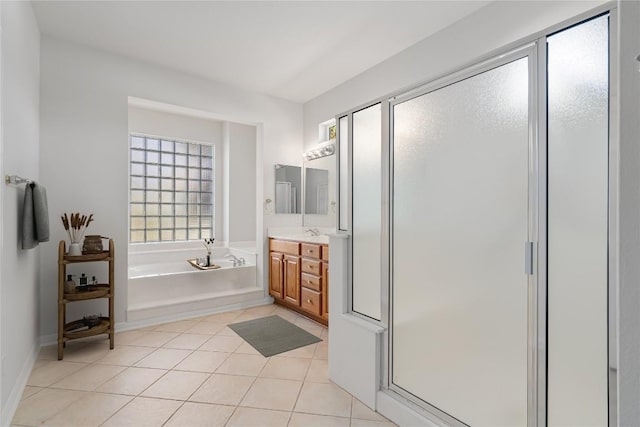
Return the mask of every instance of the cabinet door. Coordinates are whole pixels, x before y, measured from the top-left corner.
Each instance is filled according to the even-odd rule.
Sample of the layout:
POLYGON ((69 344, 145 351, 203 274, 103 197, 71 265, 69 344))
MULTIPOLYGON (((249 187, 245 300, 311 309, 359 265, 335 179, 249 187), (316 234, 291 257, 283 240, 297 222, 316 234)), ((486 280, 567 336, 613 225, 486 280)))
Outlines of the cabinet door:
POLYGON ((270 255, 270 265, 269 294, 277 298, 283 298, 283 281, 284 277, 283 270, 283 254, 272 252, 270 255))
POLYGON ((328 278, 329 270, 329 263, 323 263, 322 266, 322 317, 328 320, 328 294, 329 282, 328 278))
POLYGON ((295 256, 285 255, 284 258, 284 300, 293 304, 300 305, 300 258, 295 256))

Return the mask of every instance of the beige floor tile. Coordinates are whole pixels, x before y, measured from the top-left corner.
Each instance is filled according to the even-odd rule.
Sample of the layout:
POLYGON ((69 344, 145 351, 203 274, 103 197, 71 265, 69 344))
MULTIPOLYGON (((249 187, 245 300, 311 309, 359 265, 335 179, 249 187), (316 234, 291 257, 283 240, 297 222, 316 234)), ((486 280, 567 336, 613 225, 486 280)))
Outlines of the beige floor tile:
POLYGON ((38 387, 29 386, 25 386, 25 388, 21 397, 21 400, 23 400, 34 395, 35 394, 43 390, 44 390, 44 388, 38 387))
POLYGON ((308 371, 306 376, 305 381, 320 383, 329 383, 328 372, 328 361, 319 359, 312 360, 308 371))
POLYGON ((38 359, 49 360, 57 360, 57 345, 48 345, 50 346, 42 347, 40 350, 38 357, 38 359))
POLYGON ((95 340, 91 342, 79 343, 79 346, 71 346, 68 343, 63 355, 64 357, 63 361, 74 362, 92 363, 106 356, 110 350, 109 347, 109 340, 103 339, 99 341, 95 340))
POLYGON ((268 361, 261 373, 260 372, 260 377, 295 380, 303 381, 305 377, 311 361, 310 359, 277 357, 271 357, 268 361))
POLYGON ((351 421, 351 427, 398 427, 394 423, 387 421, 382 421, 364 420, 352 418, 351 421))
POLYGON ((281 353, 276 356, 281 357, 306 358, 312 359, 317 346, 317 343, 312 344, 292 350, 282 353, 281 353))
POLYGON ((351 417, 360 419, 377 421, 381 421, 388 422, 388 420, 378 413, 374 411, 365 405, 357 399, 353 398, 352 401, 352 408, 351 417))
POLYGON ((306 331, 318 337, 322 334, 323 326, 315 322, 302 317, 297 319, 294 323, 295 324, 306 331))
POLYGON ((257 313, 246 312, 242 314, 235 319, 233 323, 241 322, 258 319, 260 318, 267 317, 268 315, 257 313))
POLYGON ((97 388, 95 391, 107 393, 131 395, 137 395, 142 392, 167 372, 166 370, 158 369, 130 367, 97 388))
POLYGON ((184 332, 200 322, 193 320, 182 320, 184 321, 179 321, 168 323, 166 323, 156 327, 154 330, 164 332, 184 332))
POLYGON ((114 349, 109 351, 105 356, 97 361, 96 363, 125 366, 131 366, 154 351, 154 349, 150 347, 129 346, 125 345, 117 345, 114 349))
POLYGON ((245 341, 238 336, 223 336, 217 335, 212 337, 197 350, 215 351, 224 352, 233 352, 245 341))
POLYGON ((210 374, 193 372, 171 371, 166 374, 143 392, 142 396, 168 399, 187 400, 196 389, 198 389, 203 382, 208 379, 210 374))
POLYGON ((52 360, 46 359, 36 359, 32 368, 32 372, 37 369, 44 366, 48 363, 57 359, 50 359, 52 360))
POLYGON ((302 382, 296 381, 266 378, 258 378, 251 387, 239 406, 267 409, 289 411, 293 410, 302 382))
POLYGON ((135 363, 135 367, 140 367, 164 369, 171 369, 187 357, 192 352, 191 350, 169 349, 159 348, 152 353, 135 363))
POLYGON ((288 412, 238 407, 225 427, 286 427, 290 417, 290 413, 288 412))
POLYGON ((279 307, 277 307, 273 314, 278 316, 282 318, 295 324, 295 323, 301 316, 299 315, 295 312, 284 308, 279 307))
POLYGON ((131 400, 131 396, 97 393, 88 393, 51 418, 47 419, 43 425, 50 426, 73 427, 86 427, 99 426, 131 400))
POLYGON ((174 368, 176 370, 213 373, 224 361, 231 353, 204 351, 195 351, 188 356, 174 368))
POLYGON ((266 304, 268 305, 263 305, 249 308, 245 310, 245 313, 257 314, 265 316, 272 315, 275 311, 277 307, 275 304, 266 304))
POLYGON ((309 426, 318 427, 350 427, 350 419, 346 418, 311 414, 293 413, 289 423, 287 427, 311 427, 309 426))
POLYGON ((186 402, 171 418, 164 426, 185 427, 198 427, 223 426, 231 416, 235 408, 231 406, 216 405, 190 402, 186 402))
POLYGON ((146 331, 143 331, 136 341, 129 344, 140 346, 155 347, 159 347, 165 344, 178 336, 178 333, 172 332, 146 331))
POLYGON ((191 334, 183 333, 163 345, 164 348, 170 348, 179 349, 194 350, 198 348, 208 340, 212 337, 208 335, 198 334, 191 334))
POLYGON ((219 331, 216 335, 221 336, 227 336, 238 337, 238 335, 231 329, 227 326, 219 331))
POLYGON ((127 426, 134 427, 151 427, 160 426, 182 405, 182 401, 149 398, 141 397, 137 397, 121 409, 106 422, 103 427, 123 427, 127 426))
POLYGON ((156 324, 146 326, 137 328, 134 330, 141 331, 152 331, 154 330, 159 326, 156 324))
POLYGON ((203 321, 197 323, 190 328, 184 332, 196 334, 215 335, 224 328, 227 324, 218 322, 203 321))
POLYGON ((127 368, 114 365, 108 365, 92 364, 94 365, 89 365, 57 382, 49 387, 58 388, 79 390, 86 391, 92 391, 127 368))
POLYGON ((116 333, 115 338, 115 342, 119 345, 139 345, 136 340, 138 340, 149 331, 137 330, 132 330, 130 331, 120 332, 116 333))
POLYGON ((242 399, 254 381, 255 378, 244 376, 213 374, 189 399, 190 401, 228 405, 237 405, 242 399))
POLYGON ((317 359, 328 360, 328 341, 325 340, 318 343, 317 344, 316 350, 313 356, 314 359, 317 359))
POLYGON ((19 425, 35 426, 39 425, 45 420, 53 416, 64 409, 68 406, 82 397, 85 393, 79 391, 56 389, 43 389, 42 391, 21 401, 17 409, 12 422, 19 425))
POLYGON ((322 415, 329 415, 343 417, 349 417, 351 412, 351 396, 343 390, 331 383, 325 384, 306 382, 303 386, 294 411, 322 415))
POLYGON ((222 373, 236 375, 258 376, 260 372, 268 360, 262 356, 233 353, 229 356, 217 370, 218 373, 222 373))
POLYGON ((74 373, 88 365, 83 363, 60 361, 51 361, 40 367, 32 371, 31 375, 26 385, 45 387, 50 385, 69 375, 74 373))
POLYGON ((235 351, 235 353, 245 354, 249 354, 258 355, 262 356, 261 353, 248 343, 247 342, 243 342, 235 351))
POLYGON ((235 319, 243 313, 243 310, 235 311, 228 312, 218 313, 205 317, 205 321, 217 322, 220 323, 225 324, 233 322, 235 319))
POLYGON ((324 340, 328 339, 328 330, 325 326, 325 329, 324 327, 320 336, 320 338, 324 340))

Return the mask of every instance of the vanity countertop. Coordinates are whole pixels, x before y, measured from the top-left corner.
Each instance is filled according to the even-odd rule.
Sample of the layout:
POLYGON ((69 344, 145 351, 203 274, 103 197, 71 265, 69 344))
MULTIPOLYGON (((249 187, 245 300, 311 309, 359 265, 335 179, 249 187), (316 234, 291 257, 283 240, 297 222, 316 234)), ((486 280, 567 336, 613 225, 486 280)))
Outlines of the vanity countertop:
POLYGON ((280 240, 298 241, 307 243, 322 244, 329 244, 329 235, 322 235, 314 236, 306 234, 298 235, 274 234, 268 237, 280 240))

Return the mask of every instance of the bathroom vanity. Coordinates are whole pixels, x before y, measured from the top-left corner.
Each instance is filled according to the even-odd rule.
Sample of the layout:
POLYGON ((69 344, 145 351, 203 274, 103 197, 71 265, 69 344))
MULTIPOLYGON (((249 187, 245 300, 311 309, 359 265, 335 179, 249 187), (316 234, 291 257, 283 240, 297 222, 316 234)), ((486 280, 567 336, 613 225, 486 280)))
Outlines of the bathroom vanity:
POLYGON ((270 237, 269 242, 269 254, 270 258, 269 277, 269 294, 274 297, 276 303, 296 311, 314 320, 326 325, 328 324, 328 292, 329 246, 320 239, 312 237, 302 240, 292 238, 270 237))

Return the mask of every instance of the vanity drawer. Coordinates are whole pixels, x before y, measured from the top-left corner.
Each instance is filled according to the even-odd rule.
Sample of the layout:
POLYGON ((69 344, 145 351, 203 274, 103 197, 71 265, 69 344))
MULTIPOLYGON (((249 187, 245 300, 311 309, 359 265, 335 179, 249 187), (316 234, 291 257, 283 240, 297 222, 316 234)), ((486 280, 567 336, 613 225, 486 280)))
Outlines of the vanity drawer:
POLYGON ((283 253, 293 255, 300 255, 300 243, 295 242, 270 239, 269 247, 270 251, 283 253))
POLYGON ((319 292, 302 287, 301 290, 301 308, 320 317, 322 313, 321 300, 321 295, 319 292))
POLYGON ((321 262, 304 258, 302 258, 301 267, 301 271, 305 273, 308 273, 316 275, 321 275, 321 262))
POLYGON ((329 260, 329 246, 322 246, 321 251, 321 259, 328 262, 329 260))
POLYGON ((319 245, 304 243, 301 244, 301 248, 302 252, 301 255, 306 257, 320 259, 321 257, 321 246, 319 245))
POLYGON ((318 291, 321 291, 322 287, 321 282, 322 284, 322 278, 318 276, 304 273, 301 273, 301 286, 318 291))

